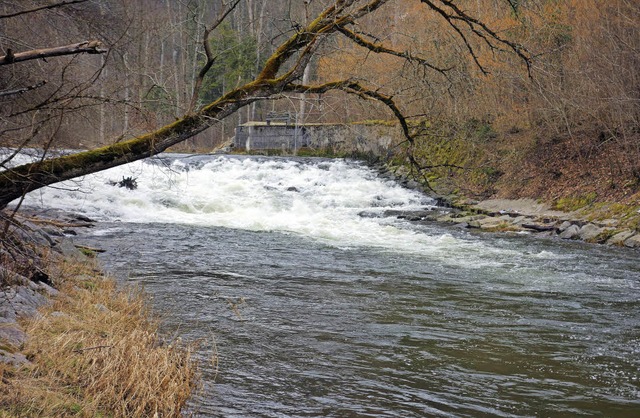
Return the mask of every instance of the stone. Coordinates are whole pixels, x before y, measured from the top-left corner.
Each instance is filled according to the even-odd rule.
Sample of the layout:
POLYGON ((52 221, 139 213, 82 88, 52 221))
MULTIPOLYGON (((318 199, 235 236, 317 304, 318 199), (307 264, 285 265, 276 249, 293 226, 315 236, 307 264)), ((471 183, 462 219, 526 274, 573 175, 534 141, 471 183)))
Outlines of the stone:
POLYGON ((568 221, 565 221, 561 223, 561 225, 557 227, 557 231, 560 233, 564 232, 564 231, 572 225, 573 225, 572 223, 568 221))
POLYGON ((533 230, 539 232, 555 231, 555 223, 546 223, 532 222, 528 222, 526 223, 522 223, 522 227, 528 229, 533 230))
POLYGON ((14 353, 10 352, 0 349, 0 363, 3 363, 11 365, 15 367, 26 365, 30 363, 24 354, 18 352, 14 353))
POLYGON ((470 221, 468 222, 464 222, 467 224, 467 228, 473 229, 477 229, 481 228, 481 225, 479 221, 470 221))
POLYGON ((66 238, 63 238, 52 248, 66 258, 76 261, 83 262, 87 260, 86 256, 82 252, 77 249, 71 240, 66 238))
POLYGON ((592 241, 596 239, 596 237, 605 231, 605 229, 597 226, 591 223, 589 223, 581 227, 578 234, 579 238, 585 241, 592 241))
POLYGON ((0 323, 0 341, 5 342, 9 344, 14 347, 19 347, 26 341, 27 337, 26 333, 15 323, 0 323))
POLYGON ((39 288, 45 292, 48 296, 57 296, 59 293, 60 292, 56 289, 45 283, 41 282, 40 284, 39 282, 39 288))
POLYGON ((607 245, 622 246, 626 240, 630 238, 636 234, 632 231, 628 230, 624 230, 614 235, 608 240, 606 242, 607 245))
POLYGON ((560 233, 559 237, 563 239, 576 239, 579 237, 579 233, 580 229, 577 225, 572 225, 568 227, 567 227, 564 231, 560 233))
POLYGON ((633 236, 624 241, 624 245, 627 247, 632 248, 640 248, 640 234, 637 234, 633 236))
POLYGON ((490 229, 495 228, 501 226, 505 224, 505 221, 501 220, 500 218, 488 217, 489 218, 484 218, 480 220, 478 220, 479 226, 482 229, 490 229))
POLYGON ((99 303, 94 305, 97 311, 105 313, 110 312, 110 310, 104 305, 99 303))

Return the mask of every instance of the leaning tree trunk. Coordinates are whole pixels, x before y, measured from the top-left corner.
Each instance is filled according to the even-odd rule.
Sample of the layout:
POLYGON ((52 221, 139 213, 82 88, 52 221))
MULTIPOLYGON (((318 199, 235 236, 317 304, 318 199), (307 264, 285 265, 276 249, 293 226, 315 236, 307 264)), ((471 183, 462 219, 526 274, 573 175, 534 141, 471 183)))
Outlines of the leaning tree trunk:
POLYGON ((6 207, 7 204, 29 192, 54 183, 93 173, 152 156, 201 132, 212 125, 214 121, 223 119, 243 107, 255 101, 274 94, 284 89, 280 82, 267 81, 256 81, 232 92, 206 107, 196 114, 186 116, 179 120, 156 131, 122 142, 96 149, 24 165, 0 172, 0 208, 6 207))

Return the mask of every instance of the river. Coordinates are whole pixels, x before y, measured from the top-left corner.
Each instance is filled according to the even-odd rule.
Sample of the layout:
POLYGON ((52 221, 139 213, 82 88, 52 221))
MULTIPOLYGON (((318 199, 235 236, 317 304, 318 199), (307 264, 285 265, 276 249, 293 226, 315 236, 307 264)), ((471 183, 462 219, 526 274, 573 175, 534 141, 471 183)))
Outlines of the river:
POLYGON ((637 251, 514 235, 480 233, 442 225, 413 223, 384 215, 386 210, 417 210, 435 204, 431 199, 382 178, 360 163, 338 160, 208 156, 167 156, 158 159, 134 163, 60 187, 32 193, 25 204, 80 212, 99 220, 98 226, 77 237, 75 241, 107 250, 100 258, 105 268, 122 281, 143 285, 163 319, 164 333, 202 342, 199 356, 203 364, 203 387, 191 402, 191 411, 206 417, 274 417, 297 416, 372 417, 581 416, 636 417, 640 411, 640 265, 637 251), (108 185, 108 180, 135 177, 140 187, 133 191, 108 185), (209 362, 213 349, 218 355, 217 369, 209 362))

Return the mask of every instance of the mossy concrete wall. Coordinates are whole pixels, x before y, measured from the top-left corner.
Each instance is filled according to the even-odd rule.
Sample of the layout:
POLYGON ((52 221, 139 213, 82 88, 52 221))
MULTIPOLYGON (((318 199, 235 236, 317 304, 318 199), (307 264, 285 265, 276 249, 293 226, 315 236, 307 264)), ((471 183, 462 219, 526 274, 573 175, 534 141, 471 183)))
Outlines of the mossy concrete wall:
POLYGON ((321 124, 288 125, 281 123, 251 122, 237 126, 234 141, 234 148, 248 151, 270 149, 281 149, 290 151, 305 147, 315 149, 331 151, 333 153, 350 153, 354 152, 377 155, 385 155, 391 152, 392 148, 401 141, 402 132, 400 128, 390 123, 321 124))

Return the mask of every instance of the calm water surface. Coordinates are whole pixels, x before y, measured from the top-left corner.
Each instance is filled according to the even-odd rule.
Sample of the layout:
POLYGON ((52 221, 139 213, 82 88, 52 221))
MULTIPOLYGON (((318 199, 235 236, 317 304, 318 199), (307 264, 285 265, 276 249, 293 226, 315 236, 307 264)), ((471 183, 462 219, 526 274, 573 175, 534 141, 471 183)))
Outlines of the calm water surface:
POLYGON ((142 284, 165 319, 165 332, 189 339, 206 339, 200 355, 205 365, 203 390, 192 401, 192 409, 202 416, 247 417, 326 416, 345 417, 597 416, 640 417, 640 264, 637 251, 514 236, 480 234, 443 226, 410 224, 393 218, 358 216, 364 211, 382 214, 388 209, 417 209, 433 203, 426 198, 380 179, 365 167, 344 161, 292 160, 212 157, 138 164, 106 175, 115 178, 134 172, 142 187, 134 193, 104 185, 104 177, 85 180, 91 186, 84 192, 49 190, 29 203, 79 210, 102 221, 77 240, 107 250, 101 257, 105 267, 124 281, 142 284), (220 359, 217 371, 207 362, 214 342, 220 359))

